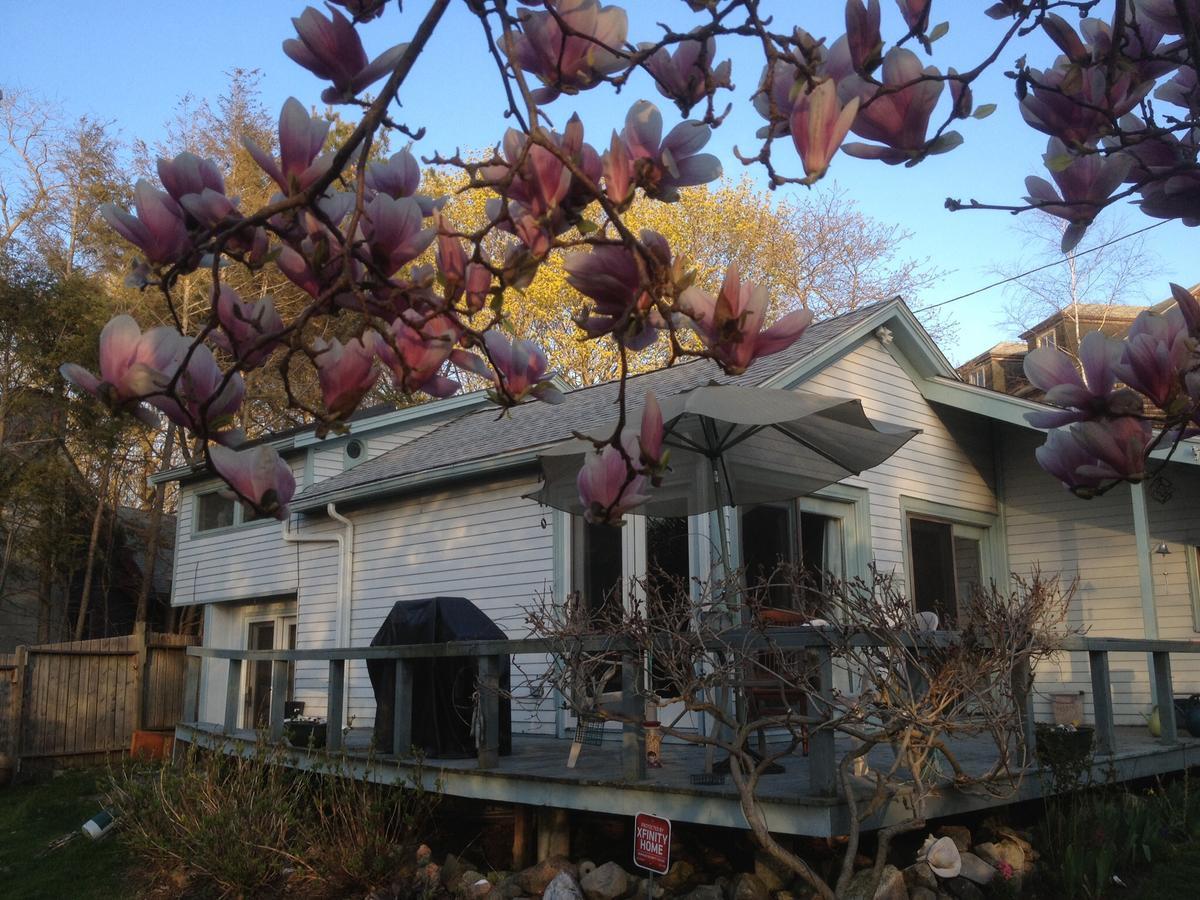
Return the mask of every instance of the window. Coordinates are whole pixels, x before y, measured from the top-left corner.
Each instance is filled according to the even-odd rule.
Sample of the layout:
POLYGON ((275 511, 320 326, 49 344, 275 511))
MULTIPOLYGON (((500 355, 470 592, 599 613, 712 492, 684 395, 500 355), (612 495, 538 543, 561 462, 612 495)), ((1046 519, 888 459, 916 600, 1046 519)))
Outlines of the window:
MULTIPOLYGON (((272 662, 268 660, 255 660, 248 664, 243 704, 243 727, 257 729, 268 727, 270 720, 272 681, 272 662)), ((296 649, 296 617, 284 617, 250 621, 247 626, 247 649, 254 650, 285 649, 296 649)), ((295 682, 295 663, 290 661, 287 665, 287 700, 294 698, 295 682)))
POLYGON ((366 459, 366 442, 358 437, 350 440, 345 444, 343 452, 343 464, 345 469, 349 469, 366 459))
POLYGON ((969 374, 969 380, 971 384, 982 387, 987 387, 987 373, 986 368, 981 366, 972 370, 969 374))
POLYGON ((911 565, 910 582, 914 606, 919 611, 936 613, 941 628, 952 627, 969 616, 969 605, 976 591, 984 587, 983 528, 914 516, 909 518, 909 545, 911 565))
POLYGON ((803 610, 819 602, 818 593, 827 586, 828 578, 843 576, 842 523, 839 517, 804 508, 805 502, 754 506, 743 511, 741 519, 742 562, 748 589, 765 592, 761 599, 770 607, 803 610), (785 571, 789 568, 803 580, 801 596, 794 596, 785 571))
POLYGON ((619 616, 624 604, 622 586, 623 564, 623 529, 601 524, 592 524, 576 518, 574 544, 573 589, 581 600, 581 612, 585 612, 591 620, 602 623, 606 617, 619 616))
POLYGON ((232 498, 221 492, 214 491, 198 495, 197 500, 197 506, 196 531, 206 531, 222 528, 232 527, 235 523, 237 502, 232 498))
POLYGON ((1037 337, 1037 347, 1057 347, 1057 342, 1055 330, 1051 330, 1042 334, 1037 337))

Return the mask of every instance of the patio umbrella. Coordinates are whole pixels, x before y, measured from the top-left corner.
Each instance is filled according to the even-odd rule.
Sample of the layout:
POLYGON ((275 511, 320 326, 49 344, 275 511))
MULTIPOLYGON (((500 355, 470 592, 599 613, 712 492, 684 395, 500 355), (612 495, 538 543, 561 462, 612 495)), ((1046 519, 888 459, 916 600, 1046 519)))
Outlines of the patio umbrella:
MULTIPOLYGON (((664 424, 664 445, 671 448, 669 466, 660 486, 649 491, 650 499, 636 510, 640 514, 663 517, 695 515, 724 507, 744 506, 804 496, 882 463, 920 431, 873 423, 856 400, 781 389, 709 384, 660 400, 664 424)), ((575 479, 592 445, 576 438, 539 454, 544 482, 530 497, 548 506, 582 515, 575 479)), ((722 555, 729 559, 723 519, 720 515, 722 555)), ((632 409, 627 419, 636 426, 640 419, 640 410, 632 409)), ((603 425, 591 431, 599 437, 607 432, 603 425)))

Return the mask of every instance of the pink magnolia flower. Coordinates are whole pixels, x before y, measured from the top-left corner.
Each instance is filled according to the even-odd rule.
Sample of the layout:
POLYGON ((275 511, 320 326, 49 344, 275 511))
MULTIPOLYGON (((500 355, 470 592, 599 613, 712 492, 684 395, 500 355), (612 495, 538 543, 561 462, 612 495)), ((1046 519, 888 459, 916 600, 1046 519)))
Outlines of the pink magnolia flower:
MULTIPOLYGON (((632 350, 641 350, 653 343, 657 336, 657 330, 663 323, 654 311, 654 293, 645 282, 634 251, 623 245, 598 245, 589 252, 568 253, 564 259, 568 284, 593 301, 593 306, 584 309, 576 319, 577 324, 592 338, 609 333, 620 343, 632 350)), ((644 229, 640 234, 640 240, 661 272, 675 273, 678 267, 673 261, 668 243, 659 233, 644 229)), ((647 271, 652 281, 657 273, 647 271)))
MULTIPOLYGON (((715 65, 715 40, 711 36, 704 40, 683 40, 677 45, 674 55, 664 47, 660 47, 645 61, 645 67, 655 80, 659 93, 675 102, 684 115, 696 104, 720 88, 730 89, 731 62, 727 60, 715 65)), ((643 49, 653 45, 641 44, 643 49)))
POLYGON ((845 12, 846 37, 854 70, 864 74, 873 70, 881 61, 883 42, 880 32, 881 11, 878 0, 847 0, 845 12))
POLYGON ((244 301, 232 287, 222 284, 215 303, 217 318, 221 328, 210 333, 209 340, 248 368, 255 368, 261 365, 281 342, 284 324, 276 310, 271 295, 256 301, 244 301))
POLYGON ((160 180, 170 197, 178 203, 187 195, 200 193, 208 189, 224 195, 225 189, 222 175, 216 164, 212 160, 203 159, 187 151, 178 154, 173 160, 157 159, 157 170, 160 180))
POLYGON ((780 352, 792 344, 812 322, 812 313, 806 310, 796 310, 784 316, 769 328, 762 328, 769 303, 765 287, 741 281, 738 267, 735 262, 729 266, 719 295, 715 297, 697 287, 688 287, 679 298, 679 306, 693 322, 693 327, 707 349, 726 372, 731 375, 742 374, 757 358, 780 352))
POLYGON ((844 146, 843 151, 852 156, 880 160, 890 165, 915 161, 930 153, 950 149, 960 137, 954 132, 945 132, 935 146, 928 145, 926 139, 929 120, 943 89, 943 82, 935 77, 941 75, 935 67, 924 68, 914 52, 902 47, 893 47, 884 57, 882 69, 883 88, 878 88, 855 75, 848 76, 844 83, 846 92, 857 92, 861 104, 851 129, 857 136, 879 142, 875 144, 852 143, 844 146), (933 76, 935 80, 919 81, 923 76, 933 76))
POLYGON ((176 330, 164 325, 142 333, 135 320, 127 315, 118 315, 109 321, 100 334, 99 345, 100 377, 75 363, 61 365, 60 372, 65 380, 94 396, 115 412, 128 412, 148 424, 157 424, 157 418, 140 404, 142 399, 163 389, 179 366, 186 348, 186 342, 176 330))
POLYGON ((279 120, 280 159, 278 165, 272 156, 247 138, 243 139, 244 146, 261 169, 289 196, 306 189, 328 171, 331 159, 329 155, 322 156, 321 152, 330 124, 327 120, 309 116, 297 99, 289 97, 282 107, 279 120))
POLYGON ((1093 473, 1099 462, 1094 455, 1087 451, 1068 428, 1058 428, 1048 433, 1045 443, 1035 451, 1035 458, 1041 467, 1060 481, 1071 491, 1085 497, 1094 495, 1105 479, 1093 473))
POLYGON ((334 4, 347 10, 353 16, 356 21, 367 21, 382 16, 387 5, 387 0, 329 0, 334 4))
POLYGON ((1081 340, 1079 356, 1082 367, 1082 374, 1072 358, 1056 347, 1039 347, 1025 355, 1024 371, 1031 384, 1045 393, 1045 402, 1065 408, 1061 411, 1030 413, 1027 418, 1034 427, 1050 428, 1102 416, 1134 414, 1141 411, 1141 400, 1131 390, 1114 388, 1118 378, 1116 369, 1121 353, 1121 343, 1099 332, 1090 332, 1081 340))
POLYGON ((185 341, 183 366, 170 393, 151 397, 149 402, 176 424, 227 445, 235 445, 244 440, 244 434, 236 425, 235 417, 244 399, 245 387, 241 374, 235 371, 227 377, 217 364, 211 351, 203 343, 187 349, 185 341))
POLYGON ((416 193, 421 183, 421 172, 417 161, 410 149, 406 148, 390 156, 388 160, 375 161, 368 165, 365 181, 368 188, 396 199, 412 197, 419 203, 424 216, 429 216, 446 203, 444 199, 438 200, 416 193))
POLYGON ((322 100, 327 103, 345 102, 389 73, 407 50, 407 43, 394 46, 369 63, 356 27, 340 12, 329 5, 330 19, 326 18, 314 8, 308 6, 299 17, 291 19, 299 38, 285 40, 282 47, 286 55, 321 79, 331 81, 334 86, 322 92, 322 100))
POLYGON ((1184 319, 1188 329, 1194 337, 1200 337, 1200 301, 1187 289, 1175 283, 1170 283, 1171 292, 1179 310, 1184 319))
POLYGON ((412 324, 399 316, 390 326, 390 339, 381 339, 378 351, 381 359, 391 372, 397 389, 406 394, 422 392, 437 398, 452 396, 460 387, 459 382, 441 374, 447 360, 461 356, 454 349, 458 336, 458 328, 445 316, 435 316, 423 322, 414 318, 412 324))
POLYGON ((898 6, 906 24, 913 33, 920 34, 927 28, 930 9, 931 0, 896 0, 898 6))
POLYGON ((602 169, 606 194, 610 201, 621 208, 632 199, 635 188, 633 161, 624 142, 618 133, 613 131, 609 150, 605 152, 602 158, 602 169))
MULTIPOLYGON (((1174 0, 1133 0, 1139 23, 1147 23, 1167 34, 1181 35, 1185 33, 1184 20, 1180 18, 1179 7, 1174 0)), ((1200 18, 1200 0, 1184 0, 1183 7, 1187 21, 1195 21, 1200 18)))
POLYGON ((635 443, 631 446, 625 446, 625 454, 615 446, 607 445, 597 452, 588 453, 577 478, 577 488, 587 522, 599 524, 619 524, 625 514, 648 500, 646 476, 637 472, 633 465, 638 457, 638 449, 635 443))
POLYGON ((501 406, 513 406, 531 397, 552 404, 561 403, 564 398, 551 382, 547 358, 540 348, 531 341, 507 337, 498 330, 490 330, 483 335, 484 345, 492 367, 488 368, 478 357, 460 360, 472 371, 492 380, 494 387, 488 393, 501 406))
POLYGON ((492 284, 492 273, 487 266, 480 263, 472 262, 466 265, 465 296, 468 309, 473 312, 481 311, 486 303, 492 284))
POLYGON ((315 355, 314 362, 317 368, 325 408, 334 420, 343 420, 353 413, 364 396, 376 383, 380 374, 375 362, 377 345, 375 333, 368 331, 360 338, 352 339, 343 345, 336 337, 327 342, 321 339, 314 340, 315 355))
POLYGON ((1118 378, 1153 401, 1160 409, 1171 412, 1174 400, 1181 395, 1182 376, 1200 362, 1181 307, 1177 306, 1162 314, 1149 310, 1141 312, 1133 322, 1123 342, 1123 356, 1114 370, 1118 378))
POLYGON ((178 261, 187 254, 191 246, 184 221, 183 212, 179 204, 166 193, 153 188, 148 181, 141 179, 136 185, 134 198, 136 215, 131 215, 112 204, 103 204, 100 208, 101 214, 111 227, 125 239, 139 248, 151 264, 167 265, 178 261))
POLYGON ((1074 248, 1111 195, 1122 184, 1134 161, 1125 153, 1116 153, 1104 156, 1096 152, 1079 155, 1071 154, 1059 138, 1050 138, 1044 159, 1058 190, 1044 179, 1037 176, 1028 176, 1025 181, 1028 194, 1025 199, 1047 214, 1063 219, 1069 223, 1063 234, 1062 249, 1064 253, 1074 248))
POLYGON ((801 158, 806 176, 804 183, 810 184, 823 177, 834 154, 843 141, 857 114, 859 107, 859 97, 854 97, 844 106, 838 101, 836 85, 828 79, 819 84, 810 92, 798 97, 791 114, 790 131, 797 151, 801 158))
POLYGON ((384 277, 390 277, 398 271, 400 267, 420 256, 436 237, 436 231, 423 228, 423 216, 419 203, 411 197, 397 200, 383 193, 376 195, 364 208, 362 227, 372 260, 384 277))
POLYGON ((667 463, 668 455, 663 449, 664 425, 661 408, 654 393, 649 390, 646 395, 642 413, 638 443, 640 454, 640 463, 645 469, 646 474, 650 475, 656 484, 667 463))
POLYGON ((540 103, 550 102, 562 93, 574 94, 594 86, 605 76, 621 69, 625 64, 620 52, 627 39, 628 24, 626 11, 616 6, 601 6, 598 0, 546 0, 546 5, 554 8, 554 13, 520 9, 517 14, 521 24, 521 32, 507 35, 503 47, 512 64, 539 78, 545 87, 534 92, 534 99, 540 103), (559 18, 568 27, 567 33, 559 24, 559 18))
POLYGON ((1085 450, 1096 458, 1096 462, 1084 465, 1077 470, 1077 476, 1085 478, 1118 479, 1138 481, 1144 476, 1146 451, 1152 439, 1152 430, 1150 422, 1127 416, 1112 419, 1085 421, 1070 426, 1071 434, 1085 450))
POLYGON ((634 166, 637 181, 650 197, 670 202, 679 200, 679 188, 707 183, 721 176, 722 166, 716 155, 699 153, 711 137, 710 127, 689 119, 676 126, 663 138, 663 122, 661 114, 654 104, 640 99, 633 105, 627 114, 622 137, 634 166))
POLYGON ((217 445, 207 448, 215 472, 226 481, 240 497, 261 512, 282 520, 287 518, 289 504, 295 492, 295 480, 292 471, 273 448, 265 444, 240 451, 217 445))
POLYGON ((1154 78, 1145 78, 1137 71, 1125 71, 1110 83, 1107 62, 1082 67, 1071 64, 1064 59, 1049 70, 1029 70, 1029 90, 1020 102, 1021 113, 1027 124, 1071 146, 1089 145, 1112 130, 1111 121, 1131 111, 1154 86, 1154 78))

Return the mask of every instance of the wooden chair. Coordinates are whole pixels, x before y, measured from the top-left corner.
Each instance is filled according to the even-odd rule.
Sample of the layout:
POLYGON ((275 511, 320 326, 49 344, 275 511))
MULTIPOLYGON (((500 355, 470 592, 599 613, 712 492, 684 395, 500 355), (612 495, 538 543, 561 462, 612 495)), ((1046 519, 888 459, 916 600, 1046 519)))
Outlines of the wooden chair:
MULTIPOLYGON (((758 652, 741 687, 746 700, 751 721, 764 717, 796 714, 805 717, 808 713, 808 694, 817 688, 810 683, 804 687, 783 683, 770 673, 789 670, 803 671, 807 661, 803 656, 807 651, 785 651, 774 649, 767 649, 758 652)), ((764 626, 798 626, 808 624, 809 618, 796 610, 764 608, 756 613, 757 621, 764 626)), ((758 752, 765 756, 767 752, 766 729, 762 728, 757 732, 758 752)), ((801 751, 806 757, 809 752, 808 725, 801 725, 801 751)))

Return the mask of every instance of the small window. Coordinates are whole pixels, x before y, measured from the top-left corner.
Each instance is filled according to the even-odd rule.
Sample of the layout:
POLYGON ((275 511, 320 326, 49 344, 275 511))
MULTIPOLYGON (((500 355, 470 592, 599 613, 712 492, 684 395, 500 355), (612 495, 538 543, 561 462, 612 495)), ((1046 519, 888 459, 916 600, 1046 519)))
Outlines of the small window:
POLYGON ((366 457, 366 443, 361 439, 356 438, 348 441, 345 445, 343 453, 343 460, 344 468, 348 469, 363 461, 366 457))
POLYGON ((985 368, 979 367, 971 371, 969 377, 970 383, 977 386, 983 387, 987 387, 987 373, 985 368))
POLYGON ((1052 330, 1038 336, 1037 341, 1037 347, 1057 347, 1057 341, 1055 332, 1052 330))
POLYGON ((235 500, 216 491, 202 494, 197 497, 198 510, 197 515, 197 531, 206 531, 229 527, 235 524, 236 504, 235 500))
POLYGON ((976 592, 983 587, 982 532, 976 528, 914 517, 909 519, 909 531, 912 572, 913 602, 918 611, 936 613, 941 628, 952 627, 969 613, 969 606, 976 592))

